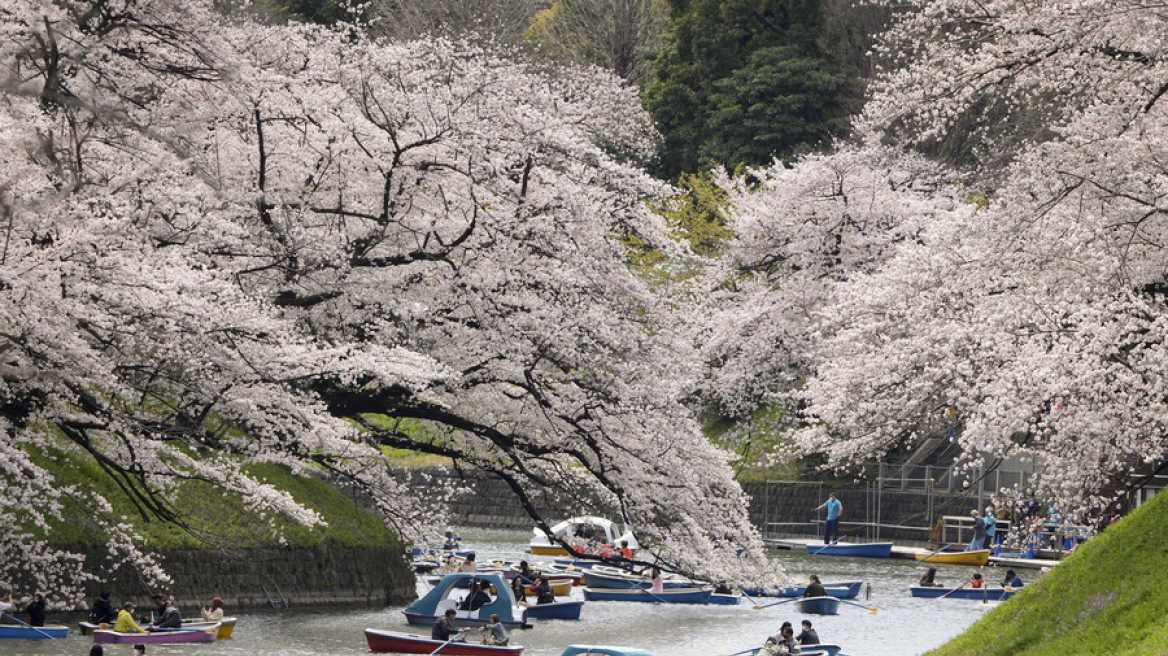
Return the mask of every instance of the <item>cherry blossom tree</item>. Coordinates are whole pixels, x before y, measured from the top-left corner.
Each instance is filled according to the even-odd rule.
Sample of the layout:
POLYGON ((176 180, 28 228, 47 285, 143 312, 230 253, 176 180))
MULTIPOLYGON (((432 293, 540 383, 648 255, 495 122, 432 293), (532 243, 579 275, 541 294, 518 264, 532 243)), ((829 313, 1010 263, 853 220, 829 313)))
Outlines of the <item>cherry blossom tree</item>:
MULTIPOLYGON (((863 253, 860 267, 836 269, 818 315, 823 321, 805 326, 806 312, 788 311, 783 302, 804 280, 797 271, 771 285, 782 289, 764 298, 764 310, 781 310, 767 329, 770 343, 784 343, 789 333, 809 340, 804 417, 813 425, 795 437, 804 452, 823 452, 838 467, 867 460, 920 437, 941 414, 955 414, 961 428, 958 438, 972 462, 1020 453, 1037 453, 1044 466, 1034 492, 1067 505, 1087 505, 1112 480, 1140 464, 1160 464, 1164 455, 1165 220, 1162 208, 1165 113, 1162 69, 1165 22, 1157 8, 1140 2, 976 2, 943 0, 915 3, 888 33, 882 56, 891 62, 858 124, 861 138, 939 154, 964 167, 961 178, 936 166, 954 185, 938 189, 927 203, 943 202, 937 213, 908 203, 879 229, 878 252, 863 253)), ((814 192, 780 206, 781 192, 765 187, 740 208, 772 203, 765 228, 787 236, 800 234, 789 224, 822 217, 814 192)), ((776 374, 750 384, 769 392, 787 381, 776 374)), ((767 371, 755 364, 729 380, 749 380, 750 371, 767 371)), ((810 176, 812 169, 801 163, 789 175, 810 176)), ((768 254, 787 257, 783 250, 771 245, 768 254)))
MULTIPOLYGON (((44 3, 19 0, 1 13, 4 83, 0 119, 0 205, 5 234, 0 262, 0 493, 13 502, 0 511, 1 587, 40 587, 51 578, 65 603, 75 601, 93 564, 43 544, 64 489, 31 456, 63 448, 93 459, 119 484, 144 519, 182 522, 168 499, 179 481, 197 477, 240 495, 262 513, 282 513, 311 525, 321 518, 245 471, 249 462, 277 462, 306 475, 316 470, 368 494, 388 521, 410 540, 443 523, 442 496, 424 499, 390 471, 379 447, 390 446, 445 456, 503 477, 540 526, 552 522, 536 510, 543 494, 613 506, 651 544, 666 567, 731 581, 773 576, 723 453, 707 444, 683 399, 697 384, 696 358, 669 309, 626 265, 625 236, 669 250, 678 248, 646 202, 670 191, 640 170, 656 140, 632 90, 600 70, 546 69, 504 53, 437 39, 395 44, 368 41, 353 29, 263 25, 216 11, 212 2, 108 0, 44 3)), ((95 498, 91 512, 110 537, 111 556, 141 563, 146 576, 165 579, 128 523, 95 498)))

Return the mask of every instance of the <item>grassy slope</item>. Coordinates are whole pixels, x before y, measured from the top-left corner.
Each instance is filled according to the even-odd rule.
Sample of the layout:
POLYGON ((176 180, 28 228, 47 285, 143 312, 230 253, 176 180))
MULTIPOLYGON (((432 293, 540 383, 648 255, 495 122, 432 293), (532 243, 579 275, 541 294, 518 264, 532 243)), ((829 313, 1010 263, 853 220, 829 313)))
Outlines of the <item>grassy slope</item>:
POLYGON ((1052 569, 1051 573, 997 608, 963 634, 928 656, 1053 656, 1117 654, 1128 656, 1163 656, 1168 653, 1168 586, 1163 585, 1168 564, 1168 492, 1157 496, 1095 538, 1083 544, 1074 555, 1052 569))
POLYGON ((156 520, 147 520, 135 511, 134 506, 88 455, 62 439, 61 449, 38 455, 37 462, 52 472, 60 483, 77 486, 76 500, 65 509, 66 521, 53 526, 51 540, 57 544, 90 545, 102 541, 90 517, 95 510, 84 501, 94 492, 105 496, 114 507, 115 515, 125 517, 144 535, 149 549, 158 550, 213 547, 218 548, 244 548, 281 546, 310 547, 332 544, 347 546, 388 546, 396 539, 381 519, 355 503, 339 491, 315 477, 295 476, 282 467, 270 464, 252 465, 248 471, 274 486, 291 494, 297 501, 319 513, 327 523, 327 527, 310 528, 279 515, 264 517, 246 508, 243 499, 203 482, 190 480, 180 483, 175 495, 176 509, 194 532, 156 520))

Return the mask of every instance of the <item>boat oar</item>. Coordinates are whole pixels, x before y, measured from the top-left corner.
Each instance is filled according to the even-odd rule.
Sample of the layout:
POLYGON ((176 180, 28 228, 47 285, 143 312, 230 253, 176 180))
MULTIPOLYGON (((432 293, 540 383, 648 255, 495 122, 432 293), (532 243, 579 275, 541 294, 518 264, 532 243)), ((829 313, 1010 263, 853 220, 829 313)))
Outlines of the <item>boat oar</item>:
POLYGON ((430 652, 430 656, 436 654, 452 642, 465 638, 466 631, 460 631, 454 635, 441 645, 437 648, 434 651, 430 652))
POLYGON ((850 601, 845 599, 839 599, 840 602, 866 609, 871 612, 876 613, 879 609, 874 606, 869 606, 855 602, 850 601))
POLYGON ((812 552, 812 555, 816 555, 829 548, 839 542, 843 537, 838 537, 814 552, 812 552))
POLYGON ((52 639, 53 637, 52 635, 19 619, 13 616, 14 615, 4 614, 4 617, 11 619, 28 628, 32 629, 43 636, 52 639))
POLYGON ((786 599, 782 600, 763 605, 754 605, 753 608, 757 610, 766 608, 782 604, 787 603, 801 599, 801 597, 793 597, 786 599))
POLYGON ((918 564, 919 563, 923 562, 936 555, 940 553, 945 549, 953 545, 948 544, 931 553, 924 557, 917 560, 918 564))
POLYGON ((937 598, 941 599, 946 598, 951 594, 963 588, 964 588, 964 582, 957 587, 952 589, 940 597, 937 598))
POLYGON ((744 654, 753 653, 757 652, 761 647, 753 647, 748 649, 743 650, 727 655, 722 656, 740 656, 744 654))

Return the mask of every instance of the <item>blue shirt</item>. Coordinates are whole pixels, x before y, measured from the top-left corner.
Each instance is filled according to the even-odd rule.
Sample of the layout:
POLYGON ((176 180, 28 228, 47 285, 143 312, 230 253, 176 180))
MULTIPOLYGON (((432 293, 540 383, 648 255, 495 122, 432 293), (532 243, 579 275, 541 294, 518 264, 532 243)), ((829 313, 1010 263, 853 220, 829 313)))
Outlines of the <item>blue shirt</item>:
POLYGON ((837 499, 833 499, 829 498, 824 504, 827 511, 826 520, 833 520, 838 518, 842 509, 842 503, 837 499))

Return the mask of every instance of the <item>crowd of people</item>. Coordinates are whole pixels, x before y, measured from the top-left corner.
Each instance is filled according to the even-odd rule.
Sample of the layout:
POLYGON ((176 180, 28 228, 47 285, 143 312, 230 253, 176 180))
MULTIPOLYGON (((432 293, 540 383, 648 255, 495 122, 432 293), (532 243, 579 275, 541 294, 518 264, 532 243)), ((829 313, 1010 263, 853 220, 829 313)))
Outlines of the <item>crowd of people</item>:
MULTIPOLYGON (((91 607, 88 618, 89 622, 100 627, 111 627, 115 631, 127 633, 145 633, 182 627, 183 620, 180 612, 173 599, 154 594, 151 599, 154 605, 149 614, 142 614, 135 618, 136 605, 132 602, 125 602, 116 612, 110 600, 111 594, 103 590, 91 607)), ((224 616, 224 601, 217 595, 204 604, 200 610, 200 620, 207 622, 221 622, 224 616)))

